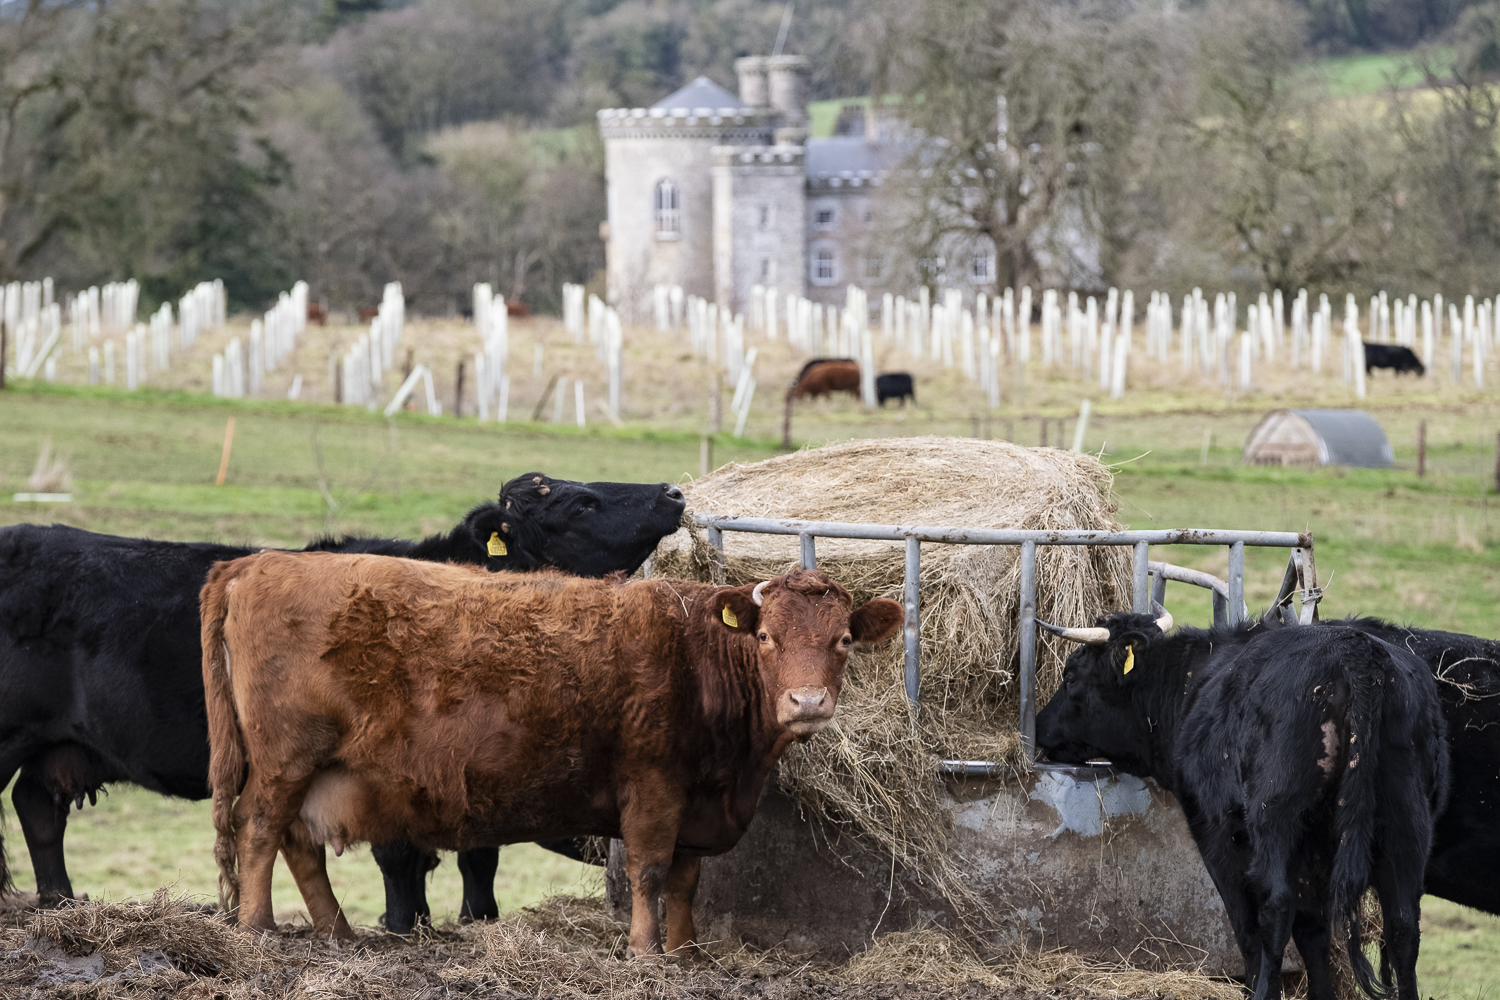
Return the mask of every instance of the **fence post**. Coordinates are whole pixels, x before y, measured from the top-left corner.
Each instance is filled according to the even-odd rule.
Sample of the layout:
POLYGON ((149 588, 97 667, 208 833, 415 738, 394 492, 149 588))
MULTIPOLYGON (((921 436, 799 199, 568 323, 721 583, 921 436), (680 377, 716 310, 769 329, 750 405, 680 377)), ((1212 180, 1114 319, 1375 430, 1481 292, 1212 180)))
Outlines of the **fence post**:
POLYGON ((905 614, 904 640, 905 652, 904 675, 906 693, 914 715, 918 710, 918 703, 920 680, 920 600, 919 596, 920 566, 920 542, 916 537, 908 536, 905 542, 905 575, 904 586, 905 614))
POLYGON ((1139 614, 1150 612, 1149 569, 1149 543, 1142 541, 1134 544, 1133 582, 1132 593, 1132 611, 1139 614))
POLYGON ((815 536, 807 533, 799 533, 801 567, 805 570, 815 570, 817 566, 816 547, 815 536))
POLYGON ((1427 443, 1427 423, 1424 419, 1419 422, 1417 448, 1417 475, 1420 479, 1425 476, 1427 443))
POLYGON ((1229 545, 1228 588, 1228 607, 1226 613, 1228 623, 1232 625, 1241 623, 1244 619, 1244 542, 1238 541, 1229 545))
POLYGON ((1035 757, 1036 673, 1036 607, 1035 600, 1036 578, 1036 546, 1033 541, 1022 542, 1019 611, 1020 624, 1019 647, 1019 661, 1020 734, 1026 753, 1031 760, 1035 757))

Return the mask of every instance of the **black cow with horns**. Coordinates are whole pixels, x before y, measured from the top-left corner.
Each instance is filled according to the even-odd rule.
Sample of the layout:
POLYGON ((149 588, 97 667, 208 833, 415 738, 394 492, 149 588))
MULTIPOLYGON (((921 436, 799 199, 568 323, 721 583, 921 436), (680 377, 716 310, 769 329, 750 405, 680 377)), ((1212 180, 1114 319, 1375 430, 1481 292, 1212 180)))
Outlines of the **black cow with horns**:
MULTIPOLYGON (((102 535, 70 527, 23 524, 0 529, 0 788, 19 771, 12 798, 34 866, 41 906, 49 906, 74 896, 62 849, 69 809, 111 782, 128 781, 160 793, 190 799, 208 797, 208 741, 201 667, 199 594, 212 564, 253 554, 254 549, 207 543, 176 543, 102 535)), ((549 566, 589 578, 634 571, 679 524, 686 504, 681 490, 668 484, 580 483, 529 473, 504 484, 497 501, 478 504, 452 531, 417 541, 360 537, 316 540, 307 549, 381 554, 523 571, 549 566)), ((386 927, 403 934, 429 912, 422 881, 436 858, 408 844, 385 844, 373 850, 386 881, 386 927)), ((464 876, 463 916, 478 919, 499 915, 492 888, 498 852, 492 848, 461 852, 458 865, 464 876)), ((0 846, 0 889, 12 886, 0 846)), ((543 845, 577 856, 571 842, 543 845)))
POLYGON ((1369 997, 1379 995, 1370 965, 1359 947, 1358 902, 1368 886, 1376 890, 1384 916, 1380 980, 1388 990, 1394 976, 1399 1000, 1415 1000, 1421 885, 1435 818, 1442 811, 1448 786, 1445 725, 1431 671, 1414 654, 1360 630, 1335 625, 1267 631, 1251 624, 1166 634, 1172 618, 1158 608, 1161 618, 1137 614, 1109 614, 1095 628, 1050 630, 1082 645, 1066 661, 1062 688, 1036 718, 1036 742, 1052 761, 1076 764, 1103 757, 1130 774, 1152 778, 1177 796, 1205 865, 1224 901, 1256 1000, 1281 997, 1280 968, 1288 937, 1294 940, 1306 966, 1311 1000, 1334 1000, 1329 961, 1332 925, 1343 921, 1350 929, 1349 957, 1360 986, 1369 997))

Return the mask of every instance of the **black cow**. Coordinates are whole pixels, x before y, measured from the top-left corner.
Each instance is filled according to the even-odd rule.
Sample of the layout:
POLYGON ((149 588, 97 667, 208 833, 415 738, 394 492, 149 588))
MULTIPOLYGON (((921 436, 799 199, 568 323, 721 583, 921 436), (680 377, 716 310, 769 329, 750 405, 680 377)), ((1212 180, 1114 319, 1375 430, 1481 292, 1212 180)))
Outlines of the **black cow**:
POLYGON ((879 404, 882 408, 887 399, 897 399, 903 407, 908 398, 915 406, 914 383, 912 374, 901 372, 877 374, 875 386, 879 404))
MULTIPOLYGON (((207 543, 175 543, 101 535, 70 527, 23 524, 0 529, 0 788, 19 770, 12 798, 34 864, 42 906, 72 897, 62 842, 69 810, 110 782, 128 781, 160 793, 191 799, 208 797, 208 749, 199 639, 198 594, 213 563, 249 555, 254 549, 207 543)), ((667 484, 577 483, 530 473, 507 482, 496 501, 476 505, 451 532, 416 541, 371 538, 319 539, 309 549, 381 553, 431 561, 481 564, 494 571, 555 566, 587 577, 637 569, 663 536, 677 529, 686 503, 680 490, 667 484)), ((427 909, 422 877, 436 859, 407 845, 383 845, 374 853, 386 879, 388 928, 405 933, 427 909)), ((492 884, 497 852, 491 849, 461 854, 465 915, 477 918, 497 916, 492 884)), ((10 887, 10 873, 0 850, 0 886, 10 887)))
POLYGON ((1447 807, 1436 819, 1431 853, 1426 868, 1426 893, 1500 915, 1500 872, 1493 863, 1500 854, 1500 642, 1462 634, 1397 625, 1376 618, 1358 617, 1333 621, 1337 625, 1355 628, 1412 652, 1427 664, 1437 681, 1437 690, 1446 722, 1450 759, 1450 792, 1447 807))
POLYGON ((1169 637, 1170 618, 1115 613, 1094 630, 1055 630, 1084 643, 1066 662, 1062 688, 1036 719, 1036 741, 1052 760, 1074 764, 1105 757, 1127 773, 1152 778, 1176 795, 1210 875, 1223 898, 1257 1000, 1280 997, 1280 969, 1287 938, 1294 939, 1305 963, 1311 1000, 1334 1000, 1328 961, 1332 920, 1349 923, 1349 957, 1362 990, 1376 996, 1370 965, 1357 946, 1359 898, 1372 885, 1380 898, 1384 924, 1380 980, 1389 988, 1393 969, 1401 1000, 1415 1000, 1421 885, 1435 818, 1442 810, 1448 786, 1445 727, 1432 674, 1415 655, 1357 629, 1333 625, 1265 631, 1253 625, 1183 630, 1169 637))
POLYGON ((1363 344, 1367 374, 1371 374, 1374 368, 1388 368, 1399 374, 1406 372, 1415 372, 1418 376, 1425 375, 1425 368, 1420 360, 1411 349, 1403 346, 1367 343, 1363 344))

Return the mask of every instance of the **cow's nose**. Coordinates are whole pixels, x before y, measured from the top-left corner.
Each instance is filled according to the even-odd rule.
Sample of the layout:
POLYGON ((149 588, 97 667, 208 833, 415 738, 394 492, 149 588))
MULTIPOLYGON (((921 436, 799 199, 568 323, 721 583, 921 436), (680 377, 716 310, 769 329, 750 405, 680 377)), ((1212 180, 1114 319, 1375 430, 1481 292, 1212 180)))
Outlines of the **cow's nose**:
POLYGON ((827 701, 828 693, 826 687, 804 687, 789 691, 789 699, 798 716, 813 715, 821 714, 827 701))
POLYGON ((678 486, 667 484, 663 484, 663 493, 670 499, 682 502, 685 502, 685 496, 682 490, 678 486))

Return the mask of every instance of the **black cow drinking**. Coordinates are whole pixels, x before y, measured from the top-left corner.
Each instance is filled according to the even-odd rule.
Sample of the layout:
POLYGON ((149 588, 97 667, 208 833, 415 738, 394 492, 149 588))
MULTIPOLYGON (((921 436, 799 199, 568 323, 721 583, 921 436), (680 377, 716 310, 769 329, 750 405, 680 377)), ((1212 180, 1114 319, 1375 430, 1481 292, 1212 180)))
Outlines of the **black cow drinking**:
MULTIPOLYGON (((1393 971, 1400 1000, 1415 1000, 1421 885, 1435 818, 1442 810, 1448 785, 1445 728, 1432 673, 1411 653, 1356 629, 1334 626, 1267 631, 1251 626, 1183 630, 1169 637, 1170 616, 1114 614, 1092 629, 1053 629, 1083 644, 1066 662, 1062 687, 1036 719, 1036 742, 1054 762, 1076 763, 1104 757, 1126 772, 1153 779, 1177 796, 1203 860, 1224 901, 1256 1000, 1280 997, 1280 970, 1287 939, 1294 940, 1306 966, 1311 1000, 1334 1000, 1329 968, 1331 920, 1347 922, 1357 943, 1359 901, 1368 886, 1376 889, 1383 913, 1381 980, 1389 988, 1393 971)), ((1349 957, 1362 990, 1376 996, 1370 965, 1353 942, 1349 957)))
POLYGON ((1398 375, 1407 372, 1414 372, 1419 376, 1425 375, 1425 367, 1409 347, 1369 343, 1364 343, 1365 366, 1368 375, 1376 368, 1389 368, 1398 375))
MULTIPOLYGON (((111 782, 128 781, 157 792, 189 799, 207 798, 208 750, 199 641, 198 594, 213 562, 248 556, 254 549, 206 543, 175 543, 101 535, 65 526, 19 525, 0 529, 0 788, 19 770, 12 797, 34 866, 42 905, 52 905, 74 894, 64 862, 63 840, 69 809, 111 782)), ((377 553, 433 561, 484 565, 493 572, 553 566, 587 577, 637 569, 663 537, 677 529, 685 506, 681 490, 667 484, 577 483, 531 473, 506 483, 497 502, 480 503, 451 531, 419 541, 371 538, 319 539, 309 549, 377 553)), ((387 882, 387 927, 403 933, 428 912, 422 878, 434 861, 430 855, 400 844, 382 846, 374 853, 387 882)), ((478 918, 497 916, 492 884, 497 852, 485 849, 459 855, 465 879, 463 914, 478 918)), ((9 869, 0 850, 0 885, 10 885, 9 869)), ((573 853, 568 845, 543 845, 573 853)))

